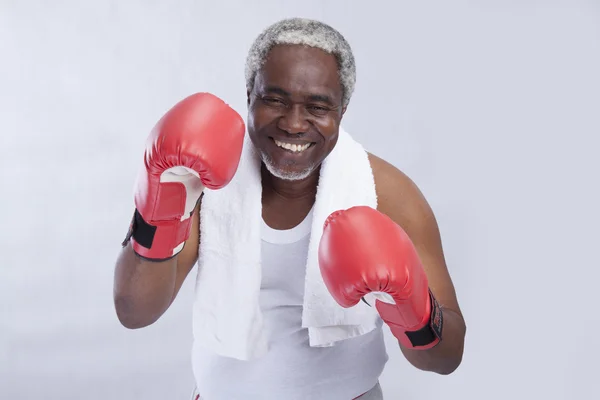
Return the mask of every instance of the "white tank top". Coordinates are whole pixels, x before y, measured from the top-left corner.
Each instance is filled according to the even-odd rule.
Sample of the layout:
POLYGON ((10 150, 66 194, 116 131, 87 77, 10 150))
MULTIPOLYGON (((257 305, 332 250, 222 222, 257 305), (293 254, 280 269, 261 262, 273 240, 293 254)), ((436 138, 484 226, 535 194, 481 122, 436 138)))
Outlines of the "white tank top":
POLYGON ((332 347, 313 348, 309 346, 308 330, 301 326, 305 273, 312 218, 312 210, 298 226, 288 230, 275 230, 263 223, 261 228, 262 248, 262 276, 260 303, 269 339, 269 352, 257 360, 243 361, 217 355, 195 344, 192 353, 192 363, 198 390, 203 400, 282 400, 306 400, 310 399, 351 400, 375 387, 388 359, 380 323, 375 330, 367 334, 340 342, 332 347))

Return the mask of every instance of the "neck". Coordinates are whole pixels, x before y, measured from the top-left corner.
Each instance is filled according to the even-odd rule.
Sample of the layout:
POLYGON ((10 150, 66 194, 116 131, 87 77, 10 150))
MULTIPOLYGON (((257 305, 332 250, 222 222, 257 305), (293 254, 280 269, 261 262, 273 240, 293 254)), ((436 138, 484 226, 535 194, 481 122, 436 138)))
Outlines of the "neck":
POLYGON ((272 175, 263 164, 261 168, 263 195, 268 193, 277 195, 279 197, 290 200, 296 200, 310 197, 314 198, 316 194, 319 177, 320 168, 316 168, 306 179, 291 181, 283 180, 272 175))

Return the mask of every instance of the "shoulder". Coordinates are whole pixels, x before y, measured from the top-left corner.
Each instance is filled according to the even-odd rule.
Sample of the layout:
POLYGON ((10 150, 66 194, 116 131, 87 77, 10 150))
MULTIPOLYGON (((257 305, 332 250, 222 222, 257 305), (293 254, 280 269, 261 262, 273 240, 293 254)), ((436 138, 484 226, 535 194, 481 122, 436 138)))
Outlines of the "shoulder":
POLYGON ((430 218, 431 214, 431 210, 421 191, 410 177, 390 163, 368 152, 368 157, 370 162, 374 177, 378 202, 377 209, 388 216, 401 225, 409 224, 418 222, 425 218, 430 218))
POLYGON ((380 201, 387 202, 391 196, 398 200, 398 197, 404 197, 411 194, 410 193, 415 185, 413 181, 403 172, 393 165, 385 160, 371 153, 367 153, 370 164, 372 169, 376 187, 377 194, 380 201))

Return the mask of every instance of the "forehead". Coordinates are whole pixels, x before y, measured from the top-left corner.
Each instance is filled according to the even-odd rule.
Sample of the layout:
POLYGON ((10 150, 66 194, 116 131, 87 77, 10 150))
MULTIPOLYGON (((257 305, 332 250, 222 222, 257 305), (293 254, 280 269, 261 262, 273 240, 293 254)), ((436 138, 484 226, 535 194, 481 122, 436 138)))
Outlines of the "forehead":
POLYGON ((277 86, 293 94, 310 94, 326 92, 333 97, 341 97, 342 90, 338 70, 338 64, 335 56, 319 49, 300 45, 277 45, 270 50, 266 60, 257 75, 255 85, 262 86, 277 86))

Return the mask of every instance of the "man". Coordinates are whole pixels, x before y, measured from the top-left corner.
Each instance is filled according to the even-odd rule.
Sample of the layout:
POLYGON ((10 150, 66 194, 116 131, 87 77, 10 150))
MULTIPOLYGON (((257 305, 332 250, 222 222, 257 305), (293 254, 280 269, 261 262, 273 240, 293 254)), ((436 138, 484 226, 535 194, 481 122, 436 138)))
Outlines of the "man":
MULTIPOLYGON (((230 399, 383 399, 377 380, 387 360, 381 327, 330 347, 311 348, 306 330, 299 324, 302 317, 303 273, 307 252, 309 232, 304 231, 317 195, 321 165, 337 144, 342 118, 347 109, 355 84, 355 65, 351 49, 341 34, 324 23, 303 19, 286 19, 267 28, 256 40, 249 53, 246 66, 248 114, 246 131, 262 161, 261 179, 263 227, 261 305, 265 319, 274 333, 268 355, 248 362, 224 357, 204 348, 193 353, 194 371, 200 395, 207 400, 230 399)), ((397 339, 405 358, 418 369, 450 375, 461 363, 466 327, 444 259, 439 232, 431 209, 415 184, 397 168, 374 155, 368 154, 377 196, 377 208, 354 207, 331 214, 324 226, 319 251, 320 268, 331 295, 343 307, 355 307, 370 292, 386 292, 389 296, 372 304, 397 339)), ((152 324, 167 310, 199 256, 200 233, 199 219, 204 187, 216 190, 228 186, 238 167, 245 128, 240 116, 212 94, 199 94, 182 101, 164 116, 149 137, 145 164, 136 189, 136 214, 116 265, 114 298, 117 314, 124 327, 139 328, 152 324)))

